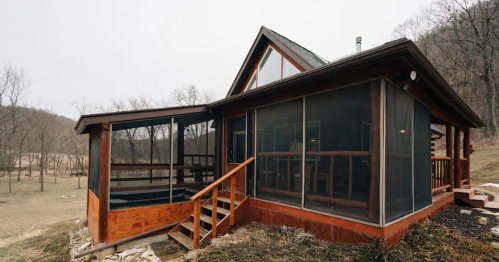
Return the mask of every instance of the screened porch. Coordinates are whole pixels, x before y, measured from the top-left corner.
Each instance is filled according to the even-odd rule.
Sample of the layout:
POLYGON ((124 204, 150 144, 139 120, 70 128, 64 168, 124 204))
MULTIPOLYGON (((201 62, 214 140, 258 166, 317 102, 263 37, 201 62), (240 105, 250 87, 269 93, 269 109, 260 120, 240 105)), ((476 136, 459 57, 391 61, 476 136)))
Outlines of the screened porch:
MULTIPOLYGON (((109 187, 109 210, 113 210, 185 202, 192 196, 214 181, 215 171, 215 135, 216 131, 213 118, 208 114, 195 114, 110 124, 110 155, 109 162, 110 166, 109 187)), ((98 179, 91 177, 90 184, 98 183, 98 179)), ((100 163, 91 163, 91 167, 98 167, 100 163)), ((92 146, 97 155, 99 146, 92 146)), ((91 140, 100 141, 100 137, 96 137, 91 140)), ((98 184, 94 187, 98 189, 98 184)))
MULTIPOLYGON (((386 225, 432 205, 432 188, 431 131, 431 121, 430 108, 385 79, 379 79, 325 92, 248 110, 245 118, 248 137, 248 156, 255 156, 255 163, 247 168, 247 186, 246 194, 259 200, 272 202, 309 211, 330 215, 379 226, 386 225)), ((230 121, 227 129, 231 130, 230 121)))

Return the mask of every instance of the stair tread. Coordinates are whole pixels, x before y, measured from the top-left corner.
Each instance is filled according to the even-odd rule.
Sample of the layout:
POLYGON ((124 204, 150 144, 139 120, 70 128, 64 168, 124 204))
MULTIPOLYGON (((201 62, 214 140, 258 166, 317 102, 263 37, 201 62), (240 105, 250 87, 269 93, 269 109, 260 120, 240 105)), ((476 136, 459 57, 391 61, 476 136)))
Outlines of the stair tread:
POLYGON ((193 249, 193 241, 190 237, 186 235, 181 232, 171 232, 173 233, 169 233, 168 235, 178 242, 184 246, 189 249, 193 249))
MULTIPOLYGON (((230 203, 230 198, 221 197, 217 197, 217 200, 222 202, 229 203, 230 203)), ((235 205, 237 205, 241 204, 241 201, 235 200, 235 205)))
MULTIPOLYGON (((219 213, 228 216, 226 215, 230 215, 230 210, 225 209, 217 206, 217 213, 219 213)), ((204 208, 208 210, 212 211, 213 207, 211 204, 210 205, 206 205, 202 206, 204 208)))
POLYGON ((495 201, 493 202, 489 202, 485 204, 485 208, 494 209, 499 209, 499 202, 495 202, 495 201))
MULTIPOLYGON (((206 223, 211 224, 212 224, 212 217, 204 214, 200 214, 200 220, 206 223)), ((221 220, 217 218, 217 225, 220 221, 221 220)), ((194 217, 194 214, 191 214, 192 217, 194 217)))
POLYGON ((488 200, 488 196, 486 195, 476 195, 472 197, 471 196, 470 200, 479 201, 486 201, 488 200))
MULTIPOLYGON (((191 222, 184 222, 180 225, 183 227, 187 229, 192 232, 194 232, 194 224, 191 222)), ((200 237, 202 238, 208 234, 209 234, 209 231, 207 229, 200 227, 200 237)))
POLYGON ((467 194, 471 193, 475 191, 474 189, 465 189, 461 188, 457 189, 456 188, 452 191, 455 193, 462 193, 467 194))

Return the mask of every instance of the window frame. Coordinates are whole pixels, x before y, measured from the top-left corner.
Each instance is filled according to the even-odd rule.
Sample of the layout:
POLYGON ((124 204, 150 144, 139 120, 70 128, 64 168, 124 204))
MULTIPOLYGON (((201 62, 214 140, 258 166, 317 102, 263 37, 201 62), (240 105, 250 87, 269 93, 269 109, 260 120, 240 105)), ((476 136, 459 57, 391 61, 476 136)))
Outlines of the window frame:
MULTIPOLYGON (((255 89, 260 87, 259 74, 260 76, 260 68, 262 64, 264 61, 264 59, 267 54, 271 49, 281 56, 281 62, 280 69, 281 75, 279 79, 274 81, 277 81, 291 76, 284 76, 284 59, 300 73, 304 72, 298 68, 295 64, 285 57, 284 53, 277 48, 270 44, 268 44, 265 50, 259 58, 255 68, 252 69, 249 80, 246 82, 242 92, 244 92, 255 89), (253 77, 257 78, 255 80, 255 87, 251 89, 249 89, 251 81, 252 82, 253 77)), ((272 82, 266 83, 268 84, 274 82, 273 80, 272 82)))

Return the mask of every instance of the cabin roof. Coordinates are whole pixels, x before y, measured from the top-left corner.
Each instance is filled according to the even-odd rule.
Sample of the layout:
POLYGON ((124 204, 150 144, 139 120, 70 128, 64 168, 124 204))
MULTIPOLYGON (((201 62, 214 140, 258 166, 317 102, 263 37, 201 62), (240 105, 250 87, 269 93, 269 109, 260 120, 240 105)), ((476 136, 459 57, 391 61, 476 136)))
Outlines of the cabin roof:
POLYGON ((463 100, 459 96, 446 81, 413 42, 405 38, 401 38, 367 50, 342 58, 319 67, 308 70, 299 74, 293 75, 245 92, 234 94, 223 99, 214 102, 208 105, 211 108, 224 107, 236 103, 240 103, 249 99, 254 99, 265 96, 296 84, 305 83, 319 77, 330 75, 363 66, 370 66, 379 64, 384 60, 390 60, 397 59, 404 64, 416 71, 421 78, 421 82, 425 82, 439 98, 465 118, 471 127, 482 128, 485 124, 463 100))
POLYGON ((143 121, 169 117, 174 116, 182 116, 196 114, 201 114, 205 115, 209 114, 207 105, 203 104, 202 105, 186 106, 172 107, 152 109, 138 110, 125 111, 105 113, 82 115, 77 122, 75 129, 78 134, 89 133, 89 128, 87 127, 104 123, 120 123, 130 121, 143 121))
POLYGON ((322 66, 326 64, 328 62, 324 60, 324 59, 307 49, 293 41, 283 36, 272 30, 268 29, 273 36, 279 41, 285 45, 292 51, 296 54, 298 55, 314 68, 322 66))

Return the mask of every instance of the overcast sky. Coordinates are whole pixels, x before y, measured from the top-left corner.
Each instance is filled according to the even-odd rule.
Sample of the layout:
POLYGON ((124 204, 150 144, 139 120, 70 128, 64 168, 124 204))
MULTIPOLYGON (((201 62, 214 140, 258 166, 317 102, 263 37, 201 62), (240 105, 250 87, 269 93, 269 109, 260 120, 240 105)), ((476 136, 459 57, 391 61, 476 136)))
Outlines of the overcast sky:
POLYGON ((68 103, 85 97, 88 102, 100 104, 109 104, 112 98, 137 96, 141 93, 156 99, 167 99, 174 88, 189 84, 193 84, 202 89, 206 88, 214 90, 219 98, 223 98, 230 87, 261 26, 266 26, 329 60, 355 52, 355 38, 361 35, 363 39, 363 50, 391 41, 391 33, 395 26, 407 19, 431 1, 427 0, 402 1, 398 0, 372 1, 302 1, 152 1, 44 1, 0 0, 0 65, 8 63, 26 69, 32 79, 30 98, 45 107, 50 106, 56 113, 76 119, 80 116, 68 103))

